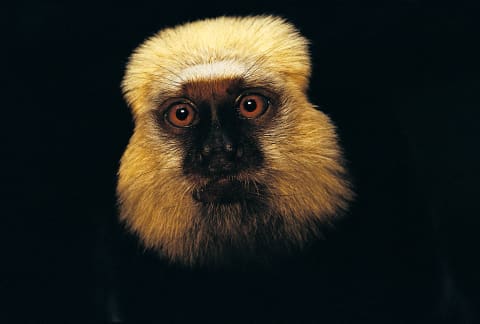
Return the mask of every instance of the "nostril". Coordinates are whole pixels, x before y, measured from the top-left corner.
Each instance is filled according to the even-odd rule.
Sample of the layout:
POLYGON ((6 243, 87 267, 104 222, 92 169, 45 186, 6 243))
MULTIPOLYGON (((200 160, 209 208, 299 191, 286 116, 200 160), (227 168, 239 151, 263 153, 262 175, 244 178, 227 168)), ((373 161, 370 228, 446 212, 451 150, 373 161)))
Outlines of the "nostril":
POLYGON ((236 156, 237 158, 241 158, 242 157, 244 152, 242 146, 238 146, 236 152, 236 156))
POLYGON ((234 151, 234 147, 233 144, 229 143, 228 143, 224 145, 224 148, 227 153, 232 153, 234 151))
POLYGON ((212 150, 210 146, 209 145, 205 145, 202 149, 201 154, 202 155, 206 157, 207 156, 209 156, 212 150))

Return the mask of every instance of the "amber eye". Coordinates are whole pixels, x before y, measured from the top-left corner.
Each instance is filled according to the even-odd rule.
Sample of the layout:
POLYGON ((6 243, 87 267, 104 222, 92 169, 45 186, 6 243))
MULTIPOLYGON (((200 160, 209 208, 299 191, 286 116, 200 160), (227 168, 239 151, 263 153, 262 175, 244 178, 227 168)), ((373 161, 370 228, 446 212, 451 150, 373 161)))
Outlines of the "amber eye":
POLYGON ((196 115, 196 111, 190 104, 184 103, 178 103, 173 105, 169 108, 165 114, 165 119, 172 125, 176 127, 186 127, 190 126, 194 123, 196 115))
POLYGON ((268 107, 268 99, 260 95, 254 94, 249 94, 251 95, 246 95, 241 98, 239 104, 238 108, 241 115, 243 117, 250 119, 258 117, 263 114, 268 107))

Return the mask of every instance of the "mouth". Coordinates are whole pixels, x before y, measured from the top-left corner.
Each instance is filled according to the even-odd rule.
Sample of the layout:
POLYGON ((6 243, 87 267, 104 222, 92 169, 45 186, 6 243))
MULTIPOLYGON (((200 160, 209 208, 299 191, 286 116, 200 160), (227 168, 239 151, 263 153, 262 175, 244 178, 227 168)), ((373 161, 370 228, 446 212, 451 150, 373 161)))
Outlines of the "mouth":
POLYGON ((255 189, 257 186, 243 182, 236 179, 226 178, 218 178, 210 181, 205 185, 195 190, 192 195, 195 200, 204 203, 227 204, 231 204, 245 200, 254 195, 258 195, 258 193, 255 189))

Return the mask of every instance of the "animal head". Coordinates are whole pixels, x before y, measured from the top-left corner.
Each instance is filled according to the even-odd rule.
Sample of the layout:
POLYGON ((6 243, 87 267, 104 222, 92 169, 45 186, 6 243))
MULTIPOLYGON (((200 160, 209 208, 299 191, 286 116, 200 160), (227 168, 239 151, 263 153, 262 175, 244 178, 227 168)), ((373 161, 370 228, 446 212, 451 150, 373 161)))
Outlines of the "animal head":
POLYGON ((223 17, 193 22, 160 31, 137 48, 129 60, 122 86, 125 98, 131 108, 136 127, 121 161, 117 191, 121 218, 130 230, 137 234, 146 247, 158 250, 168 260, 185 264, 217 264, 240 258, 247 259, 296 250, 319 235, 318 224, 329 222, 346 208, 352 196, 334 126, 328 117, 309 102, 306 94, 311 70, 308 43, 291 24, 281 18, 269 16, 223 17))

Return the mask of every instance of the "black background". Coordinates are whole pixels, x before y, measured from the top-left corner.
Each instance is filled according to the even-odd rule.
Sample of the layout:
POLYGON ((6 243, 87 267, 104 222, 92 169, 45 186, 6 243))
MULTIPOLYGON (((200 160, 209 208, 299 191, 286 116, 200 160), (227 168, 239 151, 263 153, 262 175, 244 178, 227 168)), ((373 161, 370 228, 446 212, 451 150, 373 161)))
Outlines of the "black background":
MULTIPOLYGON (((0 323, 28 320, 50 322, 102 321, 112 317, 112 294, 118 282, 114 274, 122 271, 115 258, 137 253, 135 243, 123 243, 116 220, 115 187, 118 162, 132 132, 131 116, 120 92, 120 83, 128 56, 137 45, 161 28, 204 17, 268 13, 281 15, 293 22, 312 43, 313 75, 309 96, 337 123, 359 196, 360 211, 346 222, 342 246, 360 246, 366 249, 382 249, 392 259, 375 261, 373 267, 397 260, 415 260, 439 255, 438 272, 447 282, 440 288, 465 317, 473 320, 480 298, 478 168, 480 161, 478 124, 480 120, 478 59, 479 34, 474 25, 478 17, 478 4, 457 2, 428 4, 420 1, 360 1, 347 0, 310 4, 297 1, 267 2, 184 2, 172 3, 133 1, 129 3, 66 3, 23 1, 1 9, 2 33, 2 139, 2 205, 0 233, 2 252, 0 323), (395 182, 406 178, 409 183, 400 185, 395 182)), ((422 269, 406 266, 397 269, 398 275, 422 269)))

